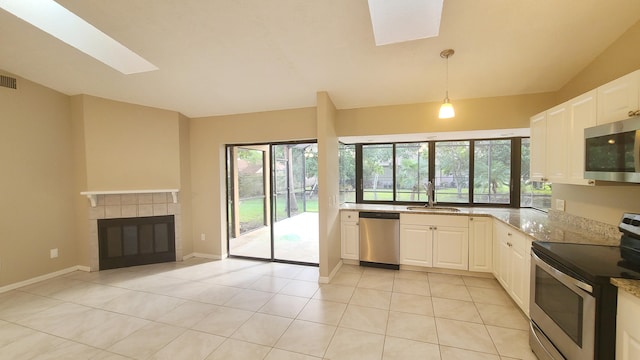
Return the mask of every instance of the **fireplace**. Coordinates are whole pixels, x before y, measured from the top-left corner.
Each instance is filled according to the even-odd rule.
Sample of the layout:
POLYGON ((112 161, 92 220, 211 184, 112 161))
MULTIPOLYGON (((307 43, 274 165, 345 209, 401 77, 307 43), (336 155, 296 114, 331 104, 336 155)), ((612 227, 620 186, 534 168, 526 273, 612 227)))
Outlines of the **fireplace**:
POLYGON ((160 216, 105 219, 98 219, 99 263, 99 269, 103 270, 156 263, 176 261, 175 246, 175 228, 173 215, 160 216))
MULTIPOLYGON (((90 255, 90 271, 96 271, 115 267, 113 263, 119 263, 125 266, 132 266, 128 260, 114 260, 119 252, 126 257, 130 256, 135 250, 146 257, 156 258, 153 262, 177 261, 182 260, 181 221, 181 206, 177 195, 178 189, 161 190, 117 191, 86 192, 80 193, 89 199, 88 216, 88 248, 90 255), (111 231, 113 237, 111 241, 113 246, 111 250, 102 248, 99 238, 100 226, 103 222, 113 229, 101 231, 111 231), (159 223, 143 224, 151 218, 158 218, 159 223), (150 256, 149 245, 154 247, 154 256, 150 256), (120 240, 120 249, 115 243, 120 240), (133 245, 135 237, 137 245, 133 245), (173 240, 168 239, 173 235, 173 240)), ((150 259, 142 259, 143 263, 149 263, 150 259)))

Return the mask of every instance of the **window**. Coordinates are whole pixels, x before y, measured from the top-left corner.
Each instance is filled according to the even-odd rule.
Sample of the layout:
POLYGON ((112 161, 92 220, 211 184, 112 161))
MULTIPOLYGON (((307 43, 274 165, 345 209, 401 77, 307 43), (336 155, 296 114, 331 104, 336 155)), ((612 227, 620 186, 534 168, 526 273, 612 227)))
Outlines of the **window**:
POLYGON ((473 203, 507 204, 511 203, 510 195, 511 191, 511 140, 482 140, 480 141, 475 141, 474 154, 474 180, 473 203))
POLYGON ((521 172, 520 201, 521 207, 530 207, 541 210, 546 211, 551 207, 551 184, 544 182, 536 182, 530 180, 530 139, 524 138, 521 145, 521 172))
POLYGON ((469 180, 470 170, 469 165, 470 141, 448 141, 446 142, 437 142, 435 145, 435 163, 435 200, 439 202, 454 203, 469 203, 469 180))
POLYGON ((435 201, 442 204, 497 205, 517 207, 530 205, 535 198, 530 190, 534 188, 528 180, 529 166, 529 138, 503 138, 499 139, 457 140, 453 141, 397 143, 341 145, 340 152, 340 183, 342 200, 366 203, 394 203, 401 204, 424 203, 428 201, 426 186, 431 180, 435 189, 435 201))
POLYGON ((428 174, 429 160, 428 143, 409 143, 405 144, 396 144, 396 168, 395 172, 396 176, 396 199, 399 201, 427 201, 426 185, 429 180, 428 174))
POLYGON ((339 181, 340 203, 349 202, 355 202, 356 198, 356 181, 355 160, 356 156, 355 145, 349 144, 340 144, 339 149, 339 181))
POLYGON ((362 194, 364 200, 371 200, 394 201, 394 197, 393 186, 394 182, 393 173, 393 144, 374 144, 372 145, 362 145, 362 194))

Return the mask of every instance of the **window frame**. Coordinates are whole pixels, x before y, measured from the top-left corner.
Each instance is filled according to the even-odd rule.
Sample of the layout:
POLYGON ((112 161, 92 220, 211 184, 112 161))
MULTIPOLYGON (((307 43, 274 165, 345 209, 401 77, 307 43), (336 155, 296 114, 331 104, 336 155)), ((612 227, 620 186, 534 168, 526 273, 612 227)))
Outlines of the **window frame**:
POLYGON ((360 143, 355 143, 355 166, 356 194, 355 198, 357 204, 376 204, 399 205, 421 205, 427 203, 424 201, 397 201, 396 174, 397 168, 396 145, 401 144, 428 143, 428 179, 434 178, 435 174, 436 143, 460 141, 469 141, 469 175, 468 202, 464 203, 448 202, 444 202, 438 201, 438 204, 447 206, 464 207, 487 207, 520 208, 521 186, 521 145, 522 139, 527 137, 503 137, 499 138, 459 139, 439 140, 435 141, 423 140, 400 142, 382 142, 360 143), (473 184, 475 172, 475 141, 490 141, 492 140, 510 140, 511 147, 510 172, 510 203, 496 203, 474 202, 474 189, 473 184), (392 159, 391 166, 393 170, 393 193, 391 201, 386 200, 364 200, 363 159, 363 147, 369 145, 392 145, 392 159))

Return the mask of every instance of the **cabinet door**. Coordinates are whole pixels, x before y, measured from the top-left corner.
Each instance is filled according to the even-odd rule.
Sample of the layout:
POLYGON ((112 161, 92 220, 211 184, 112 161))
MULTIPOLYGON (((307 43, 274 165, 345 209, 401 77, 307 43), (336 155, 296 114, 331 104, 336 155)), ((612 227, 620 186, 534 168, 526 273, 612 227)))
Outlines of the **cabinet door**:
POLYGON ((468 270, 468 229, 464 228, 441 226, 434 226, 433 231, 433 266, 441 268, 468 270))
POLYGON ((597 123, 600 124, 608 123, 625 119, 629 117, 628 112, 638 110, 639 105, 640 70, 639 70, 598 87, 597 92, 597 123))
POLYGON ((341 257, 344 259, 359 260, 359 226, 357 222, 342 222, 341 227, 341 257))
POLYGON ((511 232, 510 241, 511 245, 510 264, 509 268, 511 276, 510 280, 511 296, 524 312, 528 315, 529 305, 530 267, 530 243, 524 235, 518 232, 511 232))
POLYGON ((567 109, 566 104, 562 104, 547 111, 546 122, 546 148, 545 152, 546 156, 546 178, 551 182, 561 183, 565 182, 567 177, 566 172, 567 172, 568 122, 567 109))
POLYGON ((494 275, 506 291, 510 293, 510 285, 511 281, 510 272, 511 251, 510 234, 512 230, 506 225, 496 220, 494 223, 494 275))
POLYGON ((469 271, 486 272, 492 272, 493 268, 493 235, 493 219, 486 217, 469 217, 469 271))
POLYGON ((568 181, 573 184, 589 184, 589 180, 584 179, 585 144, 584 139, 584 128, 596 126, 596 90, 591 91, 573 99, 568 102, 569 119, 568 139, 569 143, 568 150, 568 169, 567 173, 568 181))
POLYGON ((433 243, 432 226, 416 225, 400 225, 400 263, 406 265, 433 267, 432 255, 433 243))
POLYGON ((505 289, 508 292, 510 292, 511 280, 510 264, 511 260, 511 249, 508 242, 508 238, 505 234, 505 236, 499 236, 497 243, 498 248, 497 267, 497 279, 505 289))
POLYGON ((547 124, 546 111, 531 118, 530 123, 531 130, 530 137, 530 177, 532 181, 544 181, 546 176, 546 122, 547 124))
POLYGON ((617 324, 616 325, 616 360, 633 360, 640 359, 640 299, 622 290, 618 290, 617 324))

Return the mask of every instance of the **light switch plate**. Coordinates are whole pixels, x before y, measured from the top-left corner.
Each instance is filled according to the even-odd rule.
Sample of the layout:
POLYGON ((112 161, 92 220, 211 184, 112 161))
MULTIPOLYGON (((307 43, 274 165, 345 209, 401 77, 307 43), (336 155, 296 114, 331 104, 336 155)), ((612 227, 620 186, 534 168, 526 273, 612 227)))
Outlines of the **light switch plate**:
POLYGON ((50 249, 50 258, 57 258, 58 256, 58 248, 54 248, 56 249, 50 249))
POLYGON ((556 207, 555 205, 556 210, 561 211, 565 211, 565 200, 560 199, 556 199, 556 207))

